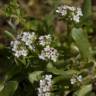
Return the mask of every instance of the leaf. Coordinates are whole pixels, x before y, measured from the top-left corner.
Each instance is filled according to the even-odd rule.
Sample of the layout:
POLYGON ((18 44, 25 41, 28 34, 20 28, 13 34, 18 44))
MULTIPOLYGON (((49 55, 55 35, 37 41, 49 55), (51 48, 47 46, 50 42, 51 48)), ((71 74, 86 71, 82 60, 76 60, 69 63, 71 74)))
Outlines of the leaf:
POLYGON ((65 78, 68 78, 74 74, 78 74, 78 71, 74 70, 71 70, 65 71, 62 69, 58 69, 55 67, 50 63, 47 65, 47 71, 52 73, 56 75, 61 75, 65 78))
POLYGON ((89 33, 93 32, 92 25, 93 27, 92 14, 92 0, 84 0, 83 9, 83 15, 82 20, 82 24, 86 25, 86 29, 88 33, 89 33))
POLYGON ((91 16, 92 14, 92 0, 84 0, 83 9, 83 13, 85 18, 91 16))
POLYGON ((59 82, 64 81, 63 84, 67 82, 67 85, 70 77, 68 75, 67 77, 63 76, 60 75, 60 76, 53 77, 55 78, 51 81, 53 81, 53 85, 57 83, 61 83, 59 82))
POLYGON ((86 85, 82 86, 80 90, 78 92, 77 90, 76 96, 86 96, 90 91, 91 93, 92 87, 91 83, 90 85, 86 85))
POLYGON ((18 82, 16 81, 10 81, 6 83, 2 91, 0 92, 0 96, 13 96, 13 95, 16 90, 18 86, 18 82))
POLYGON ((5 81, 4 78, 0 77, 3 79, 0 79, 0 92, 3 90, 5 85, 4 86, 5 81))
POLYGON ((42 71, 36 71, 28 74, 30 75, 28 77, 30 82, 33 83, 36 81, 40 80, 41 76, 41 74, 44 72, 42 71))
POLYGON ((14 35, 10 32, 6 31, 4 32, 6 36, 12 39, 15 39, 14 35))
POLYGON ((5 49, 7 47, 5 45, 0 43, 0 50, 5 49))
POLYGON ((88 40, 87 33, 80 28, 73 28, 72 31, 72 37, 78 47, 81 54, 84 59, 87 60, 92 58, 92 50, 88 40))
POLYGON ((0 85, 0 93, 4 88, 4 84, 2 82, 0 85))
POLYGON ((50 63, 48 63, 47 68, 48 72, 52 72, 53 74, 58 75, 62 74, 64 71, 65 70, 59 69, 58 69, 55 67, 50 63))

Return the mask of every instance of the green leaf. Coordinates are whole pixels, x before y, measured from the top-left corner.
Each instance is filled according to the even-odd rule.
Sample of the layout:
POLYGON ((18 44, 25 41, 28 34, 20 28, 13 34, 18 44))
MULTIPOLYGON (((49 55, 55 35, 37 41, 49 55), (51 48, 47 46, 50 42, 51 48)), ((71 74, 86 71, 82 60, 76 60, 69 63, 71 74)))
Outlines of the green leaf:
POLYGON ((33 82, 40 80, 41 76, 41 74, 44 72, 42 71, 34 71, 36 72, 29 73, 29 74, 28 78, 31 83, 35 83, 33 82))
POLYGON ((3 90, 5 85, 4 86, 5 81, 3 77, 0 81, 0 92, 3 90))
POLYGON ((7 37, 13 39, 15 39, 14 35, 10 32, 6 31, 4 32, 7 37))
POLYGON ((4 88, 4 84, 2 82, 0 85, 0 93, 4 88))
POLYGON ((47 67, 47 71, 50 72, 52 72, 54 74, 59 75, 63 73, 65 71, 61 69, 58 69, 55 67, 50 63, 48 63, 47 67))
POLYGON ((56 75, 61 75, 65 78, 68 78, 74 74, 78 74, 78 71, 74 70, 71 70, 65 71, 62 69, 58 69, 55 67, 50 63, 47 65, 47 71, 52 73, 56 75))
POLYGON ((7 47, 5 45, 0 43, 0 50, 5 49, 7 47))
POLYGON ((80 52, 82 56, 85 60, 92 59, 92 50, 90 45, 88 39, 87 33, 84 31, 82 30, 84 29, 78 28, 73 28, 72 31, 72 37, 78 47, 80 52))
POLYGON ((90 92, 92 91, 92 85, 91 84, 89 85, 85 85, 81 87, 79 91, 76 92, 78 93, 74 93, 77 95, 75 96, 85 96, 90 92))
POLYGON ((10 81, 6 83, 5 83, 4 87, 2 91, 0 91, 0 96, 13 96, 13 95, 16 90, 18 86, 18 82, 16 81, 10 81))
POLYGON ((53 84, 60 83, 58 82, 64 81, 64 83, 63 84, 67 82, 67 85, 70 77, 68 75, 67 77, 63 76, 59 75, 61 76, 58 76, 54 77, 53 82, 53 84))
POLYGON ((84 0, 83 9, 83 11, 84 17, 88 17, 92 15, 92 0, 84 0))
POLYGON ((92 0, 84 0, 83 9, 83 13, 82 22, 83 20, 82 24, 86 25, 86 29, 88 33, 89 33, 93 32, 92 25, 93 27, 92 14, 92 0))

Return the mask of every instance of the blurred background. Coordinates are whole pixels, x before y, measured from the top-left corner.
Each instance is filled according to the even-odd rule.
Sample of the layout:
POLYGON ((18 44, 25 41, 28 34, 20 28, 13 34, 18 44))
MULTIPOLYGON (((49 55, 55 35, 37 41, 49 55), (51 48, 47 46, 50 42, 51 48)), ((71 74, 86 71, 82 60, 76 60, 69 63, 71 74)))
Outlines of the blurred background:
MULTIPOLYGON (((15 8, 17 8, 19 5, 20 7, 24 12, 25 17, 29 17, 30 18, 34 17, 40 19, 41 19, 45 16, 49 14, 52 10, 53 6, 54 8, 54 3, 57 3, 58 5, 61 4, 66 4, 71 5, 78 6, 82 7, 84 0, 17 0, 17 1, 17 2, 13 4, 13 6, 15 6, 13 9, 14 13, 15 12, 15 8), (17 3, 17 6, 16 4, 17 3)), ((10 25, 8 23, 10 18, 7 18, 9 17, 5 15, 6 13, 4 9, 4 8, 9 9, 7 8, 10 3, 11 2, 15 2, 16 0, 4 0, 0 0, 0 43, 7 44, 8 42, 9 41, 5 39, 6 37, 4 35, 4 31, 9 29, 10 25)), ((92 0, 92 4, 93 16, 94 22, 96 19, 96 0, 92 0)), ((55 30, 64 31, 62 22, 55 22, 56 24, 54 25, 58 25, 56 27, 57 29, 55 30), (62 30, 59 30, 60 29, 62 30)), ((18 12, 19 14, 19 11, 18 12)))

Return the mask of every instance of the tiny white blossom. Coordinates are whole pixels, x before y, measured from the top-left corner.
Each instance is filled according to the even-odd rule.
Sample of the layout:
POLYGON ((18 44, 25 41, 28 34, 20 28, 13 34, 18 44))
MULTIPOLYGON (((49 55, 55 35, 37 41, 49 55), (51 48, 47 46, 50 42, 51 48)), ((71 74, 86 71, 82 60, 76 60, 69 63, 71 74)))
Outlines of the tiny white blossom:
POLYGON ((80 21, 80 17, 84 15, 83 14, 81 8, 74 7, 72 6, 63 5, 59 6, 56 10, 56 12, 59 14, 61 14, 61 16, 66 16, 68 12, 69 13, 72 14, 68 16, 65 18, 70 18, 68 19, 75 21, 73 22, 79 23, 80 21), (72 15, 72 16, 71 17, 71 15, 72 15))
POLYGON ((35 48, 34 49, 33 44, 36 39, 36 35, 33 31, 32 33, 28 32, 23 32, 21 39, 24 43, 25 41, 25 43, 30 49, 34 50, 35 48))
POLYGON ((41 51, 41 54, 39 55, 39 59, 46 60, 53 60, 51 61, 56 62, 59 55, 58 51, 55 49, 51 47, 47 46, 41 51))
POLYGON ((67 9, 66 11, 67 7, 68 6, 63 6, 63 5, 59 7, 56 9, 57 14, 58 13, 62 15, 60 16, 64 16, 67 15, 67 9))
POLYGON ((14 54, 17 58, 21 56, 27 56, 28 53, 27 50, 25 50, 22 46, 21 48, 22 45, 20 41, 18 40, 13 41, 11 42, 12 50, 14 53, 14 54))
POLYGON ((81 8, 77 8, 77 15, 79 16, 83 16, 83 14, 81 8))
POLYGON ((21 41, 16 40, 15 41, 11 41, 12 51, 16 51, 21 43, 19 42, 21 41))
POLYGON ((42 54, 39 55, 39 59, 46 60, 45 56, 42 51, 42 54))
POLYGON ((81 8, 77 8, 75 13, 72 13, 73 17, 73 21, 77 22, 78 24, 80 21, 80 17, 84 15, 83 14, 81 8))
POLYGON ((45 36, 40 36, 39 39, 39 44, 43 46, 50 45, 51 43, 52 38, 51 35, 43 35, 45 36))
POLYGON ((23 49, 21 51, 22 56, 27 56, 28 52, 27 54, 27 50, 23 49))
POLYGON ((80 22, 80 17, 76 15, 74 15, 73 18, 74 21, 78 23, 80 22))
POLYGON ((74 12, 76 9, 76 8, 72 6, 73 7, 68 7, 69 10, 74 12))
POLYGON ((79 75, 77 78, 78 81, 81 82, 83 78, 82 79, 82 75, 79 75))
POLYGON ((51 81, 50 80, 52 77, 52 75, 45 75, 45 80, 51 81))
POLYGON ((71 80, 70 81, 72 85, 76 83, 76 79, 75 78, 71 78, 71 80))
POLYGON ((11 42, 12 51, 13 51, 15 56, 18 57, 23 56, 27 56, 28 54, 28 48, 32 50, 33 51, 35 51, 35 47, 34 44, 33 44, 36 39, 36 35, 33 31, 32 33, 28 32, 24 32, 21 34, 17 35, 17 36, 16 40, 12 41, 11 42))
POLYGON ((27 50, 21 49, 23 50, 19 50, 15 51, 15 54, 13 54, 17 57, 23 56, 27 56, 28 53, 27 50))
POLYGON ((38 89, 38 96, 51 96, 51 93, 50 93, 52 85, 52 81, 51 78, 52 80, 52 75, 45 75, 44 79, 42 80, 40 80, 40 84, 38 85, 40 85, 38 89), (48 83, 49 82, 51 83, 48 83))
POLYGON ((70 79, 70 81, 72 85, 78 82, 78 81, 81 82, 82 82, 83 78, 82 79, 82 75, 77 76, 73 77, 70 79))
POLYGON ((32 33, 28 32, 23 32, 22 39, 20 39, 26 43, 26 44, 30 43, 34 42, 35 39, 36 41, 36 35, 33 31, 32 33), (27 42, 28 42, 29 43, 27 43, 27 42))
POLYGON ((16 51, 14 55, 17 57, 17 58, 21 56, 21 51, 16 51))

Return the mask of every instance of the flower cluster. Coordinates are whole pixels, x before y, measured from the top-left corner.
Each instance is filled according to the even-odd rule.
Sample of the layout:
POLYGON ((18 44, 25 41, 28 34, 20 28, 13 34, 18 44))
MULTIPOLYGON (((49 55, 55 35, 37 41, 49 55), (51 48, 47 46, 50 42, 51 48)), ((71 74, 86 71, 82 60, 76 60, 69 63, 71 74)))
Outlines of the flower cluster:
POLYGON ((34 50, 34 45, 33 44, 36 39, 36 36, 34 32, 30 33, 29 32, 24 32, 23 33, 17 36, 16 40, 13 41, 11 41, 12 50, 14 52, 14 54, 16 57, 20 57, 20 56, 27 56, 28 55, 28 48, 32 49, 32 50, 34 50), (27 47, 29 47, 27 48, 27 47))
POLYGON ((81 82, 82 82, 82 75, 80 75, 78 76, 72 77, 70 81, 72 85, 78 82, 78 81, 81 82))
POLYGON ((38 96, 50 96, 52 94, 50 93, 52 86, 52 82, 51 78, 52 80, 52 75, 45 75, 44 79, 42 80, 40 80, 40 86, 39 84, 40 87, 38 89, 38 96))
POLYGON ((23 56, 27 56, 28 54, 28 49, 30 49, 35 52, 36 46, 35 45, 39 43, 39 45, 43 47, 43 49, 42 50, 38 49, 36 49, 40 51, 39 58, 39 59, 46 60, 51 60, 55 62, 56 62, 59 54, 58 53, 56 49, 52 47, 50 47, 52 39, 51 35, 48 35, 40 36, 38 39, 37 36, 34 32, 29 33, 31 32, 23 32, 23 33, 17 36, 16 40, 11 42, 12 50, 13 51, 15 56, 18 57, 23 56), (35 44, 35 43, 37 40, 38 42, 35 44))
POLYGON ((28 54, 26 49, 23 48, 25 47, 21 47, 22 45, 20 41, 16 40, 17 41, 12 41, 11 44, 13 48, 12 47, 12 51, 13 51, 15 56, 18 57, 23 56, 27 56, 27 54, 28 54))
POLYGON ((51 60, 55 62, 56 62, 59 54, 58 54, 57 50, 49 46, 46 46, 41 52, 41 54, 39 56, 40 59, 45 60, 51 60))
POLYGON ((39 39, 39 44, 43 46, 46 46, 51 44, 52 39, 51 35, 47 34, 49 35, 40 36, 39 39))
POLYGON ((33 44, 36 39, 36 34, 34 32, 30 33, 29 32, 25 32, 22 34, 22 38, 21 39, 26 45, 27 46, 31 49, 34 50, 33 44))
POLYGON ((49 33, 48 35, 40 36, 39 39, 39 44, 44 47, 43 50, 42 50, 40 55, 39 56, 40 59, 45 60, 53 60, 51 61, 56 62, 59 54, 58 53, 58 52, 55 48, 51 47, 50 46, 52 42, 52 37, 49 33))
POLYGON ((80 17, 84 15, 83 14, 81 8, 77 8, 72 6, 73 7, 65 5, 63 5, 59 6, 56 10, 56 12, 62 16, 67 16, 68 19, 72 20, 77 23, 81 22, 80 21, 80 17))

